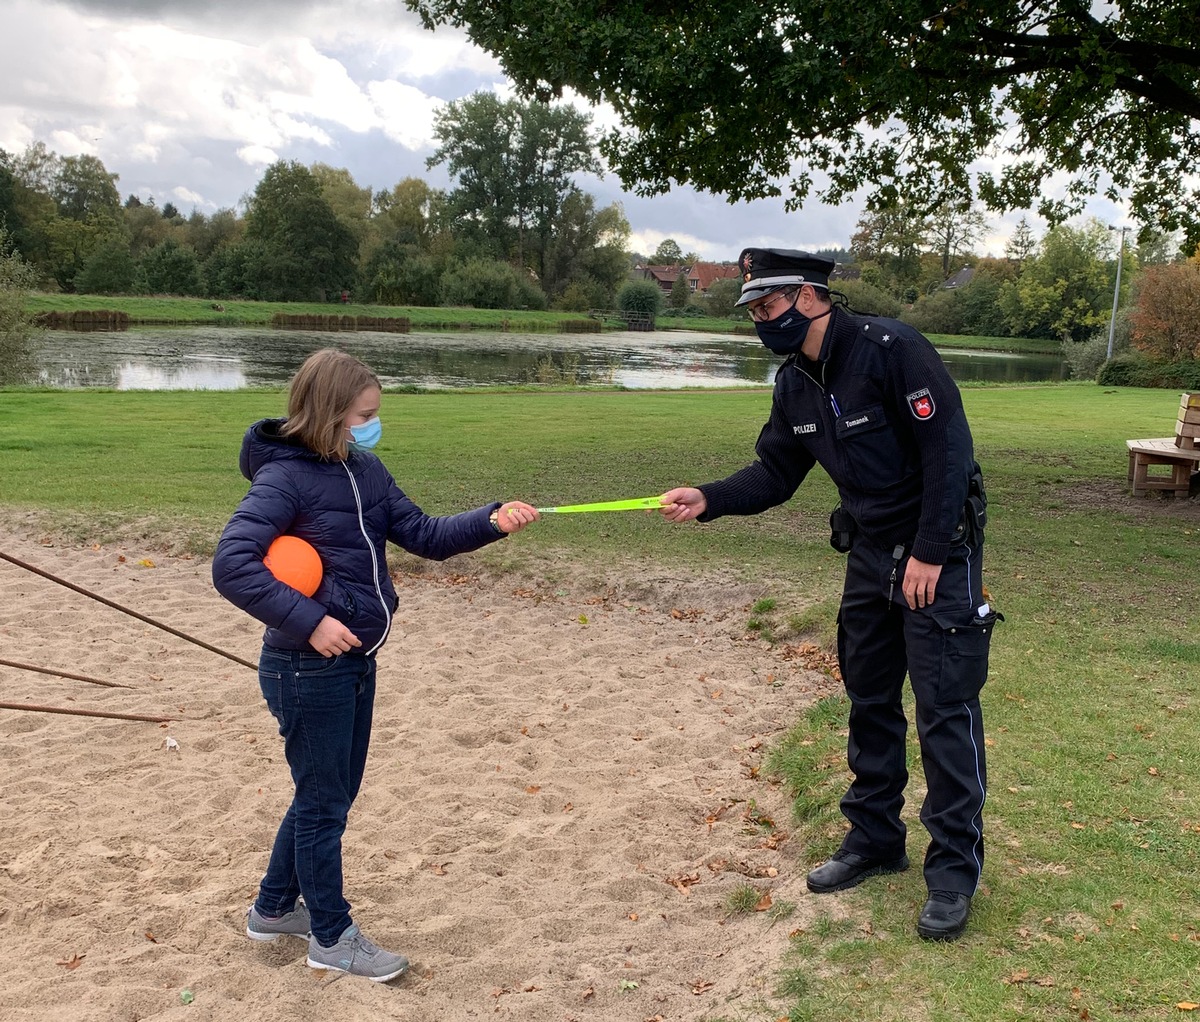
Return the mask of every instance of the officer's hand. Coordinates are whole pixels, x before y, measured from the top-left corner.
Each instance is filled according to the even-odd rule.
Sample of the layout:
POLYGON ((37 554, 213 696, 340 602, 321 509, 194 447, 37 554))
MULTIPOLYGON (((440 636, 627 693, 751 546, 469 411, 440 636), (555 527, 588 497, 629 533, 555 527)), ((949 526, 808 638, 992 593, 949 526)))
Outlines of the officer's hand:
POLYGON ((332 657, 348 651, 352 648, 361 646, 361 641, 341 622, 326 614, 308 639, 309 644, 317 652, 326 657, 332 657))
POLYGON ((907 563, 902 583, 902 591, 909 608, 926 607, 934 602, 936 586, 943 566, 924 562, 910 556, 907 563))
POLYGON ((706 498, 700 490, 692 487, 679 487, 668 491, 660 497, 660 512, 665 519, 674 522, 693 520, 703 514, 707 506, 706 498))

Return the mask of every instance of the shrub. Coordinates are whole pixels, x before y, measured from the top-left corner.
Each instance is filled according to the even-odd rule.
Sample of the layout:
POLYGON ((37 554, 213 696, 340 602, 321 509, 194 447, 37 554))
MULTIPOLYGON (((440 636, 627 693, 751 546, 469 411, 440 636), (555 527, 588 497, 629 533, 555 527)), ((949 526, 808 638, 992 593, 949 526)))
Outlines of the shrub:
MULTIPOLYGON (((1069 368, 1071 378, 1095 380, 1100 369, 1108 358, 1108 330, 1103 330, 1093 334, 1087 341, 1077 342, 1067 341, 1063 343, 1063 356, 1069 368)), ((1124 309, 1118 313, 1114 331, 1114 340, 1113 351, 1114 357, 1128 353, 1131 347, 1128 317, 1124 309)))
POLYGON ((440 305, 496 309, 545 309, 545 295, 527 277, 510 264, 496 260, 470 259, 464 263, 451 266, 442 274, 440 284, 440 305))
POLYGON ((920 297, 910 310, 902 312, 900 318, 923 333, 950 334, 959 334, 963 332, 963 318, 957 290, 942 289, 932 294, 920 297))
POLYGON ((1120 357, 1115 357, 1103 365, 1096 380, 1101 386, 1131 386, 1195 391, 1200 389, 1200 360, 1155 361, 1135 351, 1120 357))
POLYGON ((901 308, 899 301, 879 287, 867 281, 864 273, 864 280, 839 280, 831 281, 831 288, 846 295, 853 310, 857 312, 890 318, 900 318, 901 308))
POLYGON ((617 307, 621 312, 647 313, 653 319, 660 313, 663 303, 662 291, 656 283, 646 280, 627 282, 619 291, 617 297, 617 307))

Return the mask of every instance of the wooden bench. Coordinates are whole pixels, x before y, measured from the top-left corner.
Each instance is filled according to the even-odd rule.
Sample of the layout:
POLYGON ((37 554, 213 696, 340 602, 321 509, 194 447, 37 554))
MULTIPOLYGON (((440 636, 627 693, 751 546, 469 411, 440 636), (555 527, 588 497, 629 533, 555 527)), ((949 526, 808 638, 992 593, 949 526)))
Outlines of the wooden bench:
POLYGON ((1186 394, 1182 395, 1174 438, 1126 440, 1129 456, 1128 479, 1134 496, 1141 496, 1152 490, 1171 491, 1178 497, 1188 498, 1192 473, 1200 470, 1200 451, 1196 442, 1200 435, 1200 394, 1186 394), (1150 467, 1165 467, 1170 471, 1166 474, 1149 474, 1150 467))

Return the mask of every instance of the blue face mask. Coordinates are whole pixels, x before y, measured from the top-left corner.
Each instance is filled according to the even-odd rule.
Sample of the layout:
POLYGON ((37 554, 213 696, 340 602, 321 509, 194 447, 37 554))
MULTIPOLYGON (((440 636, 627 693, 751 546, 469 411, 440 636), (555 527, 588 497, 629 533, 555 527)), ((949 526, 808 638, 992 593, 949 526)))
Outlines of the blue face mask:
MULTIPOLYGON (((813 320, 793 308, 787 308, 783 313, 771 320, 755 323, 756 331, 761 342, 774 353, 787 356, 800 351, 813 320)), ((832 312, 832 308, 816 318, 823 318, 832 312)))
POLYGON ((376 416, 361 425, 353 425, 348 427, 353 439, 349 444, 351 448, 359 450, 369 450, 375 447, 381 438, 382 432, 380 417, 376 416))

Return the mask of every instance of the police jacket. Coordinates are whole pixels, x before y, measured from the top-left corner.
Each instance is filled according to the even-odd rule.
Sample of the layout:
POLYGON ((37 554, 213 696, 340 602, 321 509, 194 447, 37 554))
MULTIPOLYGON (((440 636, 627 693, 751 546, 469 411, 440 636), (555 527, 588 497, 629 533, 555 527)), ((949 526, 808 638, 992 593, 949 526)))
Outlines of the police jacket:
POLYGON ((702 521, 728 514, 753 514, 789 499, 815 463, 821 464, 837 486, 843 507, 853 516, 861 533, 885 547, 903 543, 919 561, 945 564, 954 535, 961 527, 970 478, 978 469, 959 392, 932 344, 916 330, 895 320, 857 315, 837 306, 831 316, 817 361, 791 355, 777 373, 770 416, 756 444, 757 461, 727 478, 699 487, 708 501, 702 521))
POLYGON ((220 594, 267 625, 263 642, 279 648, 310 650, 307 639, 327 613, 347 626, 363 644, 354 653, 373 654, 386 639, 398 601, 387 567, 385 547, 389 539, 413 554, 438 560, 478 548, 500 537, 487 519, 498 503, 451 516, 437 517, 427 515, 403 493, 378 457, 368 452, 352 451, 345 462, 321 458, 294 438, 279 433, 285 419, 267 419, 251 425, 244 437, 238 464, 252 484, 221 535, 212 564, 213 582, 220 594), (272 540, 285 533, 309 542, 321 556, 323 576, 319 587, 311 598, 277 580, 262 563, 272 540))

